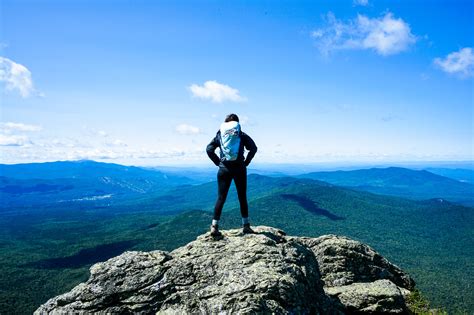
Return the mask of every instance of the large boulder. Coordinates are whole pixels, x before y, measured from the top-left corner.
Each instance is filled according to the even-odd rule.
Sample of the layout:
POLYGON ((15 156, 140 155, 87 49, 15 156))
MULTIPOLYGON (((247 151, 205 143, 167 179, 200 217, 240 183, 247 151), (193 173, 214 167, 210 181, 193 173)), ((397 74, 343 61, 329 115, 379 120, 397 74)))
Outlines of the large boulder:
POLYGON ((362 283, 353 283, 349 285, 330 287, 325 288, 326 293, 336 301, 340 303, 339 309, 344 311, 344 313, 394 314, 402 314, 408 312, 405 303, 405 297, 406 293, 403 288, 397 287, 394 283, 389 280, 375 280, 374 282, 362 283))
POLYGON ((324 285, 328 287, 345 285, 357 282, 371 282, 380 279, 388 279, 398 286, 409 290, 413 289, 415 284, 412 278, 395 265, 390 262, 370 247, 360 242, 342 236, 330 235, 325 235, 317 238, 295 237, 302 243, 312 249, 319 263, 324 285))
POLYGON ((35 314, 93 313, 106 314, 114 313, 169 314, 226 314, 237 313, 246 314, 261 313, 294 314, 391 313, 407 313, 406 296, 414 287, 414 281, 399 268, 389 262, 367 246, 347 238, 330 235, 314 238, 286 236, 283 231, 270 227, 260 226, 255 228, 256 234, 242 234, 240 229, 223 231, 223 238, 215 239, 207 233, 200 236, 194 241, 169 253, 161 251, 144 252, 128 251, 119 256, 91 266, 89 280, 78 285, 69 292, 51 299, 37 309, 35 314))

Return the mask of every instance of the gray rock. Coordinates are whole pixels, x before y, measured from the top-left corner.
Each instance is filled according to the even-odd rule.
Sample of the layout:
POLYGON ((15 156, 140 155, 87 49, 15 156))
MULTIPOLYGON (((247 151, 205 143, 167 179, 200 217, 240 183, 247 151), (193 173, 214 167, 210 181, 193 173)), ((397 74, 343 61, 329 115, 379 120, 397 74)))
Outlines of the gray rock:
POLYGON ((377 281, 366 283, 355 283, 343 286, 329 287, 325 288, 325 292, 337 302, 341 303, 342 305, 341 309, 346 313, 398 314, 409 313, 404 302, 405 297, 401 290, 402 290, 389 280, 375 280, 377 281))
POLYGON ((169 293, 169 288, 164 280, 165 271, 169 268, 164 264, 172 258, 168 253, 161 251, 144 252, 128 251, 119 256, 112 258, 105 262, 94 264, 90 269, 90 277, 87 282, 79 284, 69 292, 53 298, 39 308, 35 313, 39 314, 92 313, 137 313, 159 307, 169 293))
POLYGON ((95 313, 100 314, 120 313, 125 314, 185 314, 242 314, 265 313, 289 314, 392 313, 406 313, 405 297, 414 286, 414 281, 399 268, 393 265, 366 245, 346 238, 331 235, 314 238, 286 236, 283 231, 270 227, 261 226, 254 228, 256 234, 243 235, 240 229, 223 231, 223 239, 216 240, 207 233, 200 236, 194 241, 169 253, 161 251, 143 252, 129 251, 107 261, 93 265, 90 269, 91 276, 88 281, 77 286, 69 292, 51 299, 37 309, 35 314, 95 313))
POLYGON ((410 290, 414 288, 415 284, 412 278, 397 266, 393 264, 376 252, 370 247, 364 244, 346 237, 333 235, 326 235, 316 238, 310 238, 302 237, 296 238, 302 243, 312 249, 318 261, 322 278, 325 287, 337 286, 341 286, 359 282, 371 282, 380 279, 388 279, 400 287, 410 290))

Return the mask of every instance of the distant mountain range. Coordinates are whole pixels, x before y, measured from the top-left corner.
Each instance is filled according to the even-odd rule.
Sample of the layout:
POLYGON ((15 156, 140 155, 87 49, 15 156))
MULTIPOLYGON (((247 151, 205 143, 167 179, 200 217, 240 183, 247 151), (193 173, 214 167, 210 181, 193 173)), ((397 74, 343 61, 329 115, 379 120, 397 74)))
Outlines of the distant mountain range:
MULTIPOLYGON (((462 182, 458 180, 435 174, 425 170, 413 170, 405 168, 393 167, 386 168, 375 168, 346 171, 316 172, 300 175, 297 177, 315 179, 336 185, 370 192, 380 194, 398 196, 414 199, 425 199, 440 198, 470 206, 474 206, 474 185, 467 182, 462 182)), ((470 172, 469 170, 459 171, 458 169, 458 174, 463 174, 462 177, 470 172)), ((452 175, 456 172, 450 172, 445 169, 444 172, 452 175)))
MULTIPOLYGON (((0 197, 2 201, 0 208, 25 205, 29 206, 47 203, 67 202, 98 201, 108 203, 151 196, 160 196, 167 192, 170 196, 178 186, 209 183, 215 180, 216 169, 178 168, 145 168, 84 160, 82 161, 65 161, 10 165, 0 164, 0 197)), ((425 199, 440 198, 470 206, 474 206, 474 184, 471 183, 474 171, 465 169, 431 168, 437 174, 424 170, 415 170, 397 167, 389 167, 342 171, 333 171, 315 172, 299 175, 294 177, 319 180, 335 185, 380 194, 398 196, 414 199, 425 199)), ((250 173, 283 177, 289 177, 279 172, 249 170, 250 173)), ((179 188, 176 198, 187 198, 179 188)), ((190 203, 196 203, 196 198, 188 198, 190 203)))
POLYGON ((443 176, 447 177, 463 182, 467 183, 474 184, 474 170, 470 169, 452 168, 426 168, 427 171, 443 176))
POLYGON ((37 205, 38 204, 87 200, 96 200, 125 197, 158 191, 180 185, 196 183, 196 181, 180 175, 168 174, 159 171, 143 169, 139 167, 97 162, 88 160, 82 161, 65 161, 10 165, 0 164, 0 197, 3 201, 1 206, 37 205))

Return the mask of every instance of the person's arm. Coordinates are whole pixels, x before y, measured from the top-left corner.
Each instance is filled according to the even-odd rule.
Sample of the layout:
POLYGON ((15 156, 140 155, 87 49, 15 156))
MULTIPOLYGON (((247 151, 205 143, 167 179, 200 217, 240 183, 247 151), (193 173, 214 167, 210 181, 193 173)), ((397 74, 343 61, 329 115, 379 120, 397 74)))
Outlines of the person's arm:
POLYGON ((219 166, 220 160, 216 153, 215 154, 215 150, 219 145, 219 143, 216 135, 207 146, 206 149, 207 154, 212 161, 216 166, 219 166))
POLYGON ((245 166, 248 166, 255 155, 257 151, 257 147, 255 143, 251 137, 246 134, 244 134, 243 133, 242 138, 245 148, 250 152, 248 152, 244 162, 245 166))

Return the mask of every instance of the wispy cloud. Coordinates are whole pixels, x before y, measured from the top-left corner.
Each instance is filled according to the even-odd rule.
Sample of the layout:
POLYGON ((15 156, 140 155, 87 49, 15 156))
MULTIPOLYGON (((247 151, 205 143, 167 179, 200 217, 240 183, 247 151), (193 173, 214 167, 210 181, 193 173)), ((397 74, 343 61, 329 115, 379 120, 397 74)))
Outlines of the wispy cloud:
MULTIPOLYGON (((17 91, 23 98, 27 98, 36 92, 33 85, 32 76, 30 71, 24 66, 9 59, 4 57, 0 57, 0 82, 3 82, 7 91, 17 91)), ((43 96, 43 94, 38 92, 38 96, 43 96)))
POLYGON ((252 117, 252 119, 245 115, 239 115, 240 124, 243 126, 250 127, 254 127, 258 125, 258 122, 254 119, 252 117))
POLYGON ((399 116, 390 114, 383 116, 380 118, 381 121, 386 122, 390 122, 398 120, 403 120, 403 118, 399 116))
POLYGON ((28 132, 34 132, 41 131, 42 127, 37 125, 33 125, 21 123, 11 122, 0 122, 0 146, 23 146, 33 144, 29 137, 21 133, 28 132))
POLYGON ((110 136, 108 132, 102 129, 98 129, 87 125, 83 125, 82 128, 83 131, 85 136, 92 137, 95 139, 98 139, 103 138, 105 139, 110 137, 108 136, 110 136))
POLYGON ((367 0, 354 0, 353 3, 355 5, 363 6, 367 6, 369 3, 369 1, 367 0))
POLYGON ((316 45, 322 54, 327 56, 334 51, 341 50, 370 49, 381 55, 386 56, 396 54, 405 51, 416 42, 417 38, 411 31, 410 25, 400 18, 396 18, 389 12, 378 18, 371 18, 364 15, 358 15, 356 19, 345 21, 338 20, 331 11, 326 18, 326 26, 322 28, 314 30, 311 35, 316 41, 316 45))
POLYGON ((103 130, 98 130, 97 133, 98 136, 104 137, 108 137, 108 133, 103 130))
POLYGON ((463 78, 468 77, 473 75, 474 65, 474 57, 473 50, 470 46, 465 48, 462 48, 458 51, 450 53, 444 58, 434 58, 434 64, 446 73, 458 75, 463 78))
MULTIPOLYGON (((203 158, 202 143, 191 145, 184 140, 175 147, 167 145, 162 146, 158 149, 141 144, 134 143, 128 144, 114 134, 102 129, 89 128, 85 127, 79 130, 75 136, 63 136, 48 132, 31 132, 42 130, 39 126, 25 124, 17 122, 0 123, 0 144, 1 150, 0 163, 21 163, 63 160, 75 160, 80 159, 134 161, 142 160, 152 164, 152 160, 157 160, 170 162, 194 160, 199 160, 203 158), (1 128, 10 128, 11 133, 5 133, 1 128)), ((197 127, 181 123, 180 131, 184 134, 196 134, 197 127)))
POLYGON ((239 121, 240 119, 240 124, 243 125, 247 125, 249 122, 249 117, 244 115, 242 115, 241 117, 240 115, 239 121))
MULTIPOLYGON (((0 162, 4 163, 35 162, 47 161, 87 159, 98 160, 119 160, 123 159, 132 160, 169 159, 173 160, 177 158, 183 158, 186 156, 193 156, 197 154, 194 150, 183 150, 175 149, 153 150, 136 148, 108 147, 95 147, 91 148, 79 147, 64 147, 36 146, 35 144, 27 146, 18 141, 15 143, 11 138, 8 142, 0 136, 0 145, 5 146, 0 157, 0 162)), ((202 149, 199 153, 202 157, 202 149)))
POLYGON ((73 148, 76 146, 77 142, 77 140, 71 139, 54 139, 45 143, 38 143, 39 146, 48 147, 57 147, 55 148, 62 147, 73 148))
POLYGON ((21 135, 8 135, 0 134, 0 146, 23 146, 27 144, 30 144, 31 142, 27 136, 21 135))
POLYGON ((127 143, 123 142, 122 140, 116 139, 114 140, 105 142, 105 145, 109 147, 124 147, 128 146, 127 143))
POLYGON ((201 86, 196 84, 192 84, 189 88, 193 96, 198 98, 211 100, 213 102, 217 103, 221 103, 225 101, 237 102, 241 102, 247 100, 239 94, 239 90, 236 89, 224 84, 222 84, 216 81, 207 81, 201 86))
POLYGON ((430 76, 429 75, 425 73, 421 73, 420 75, 420 79, 424 81, 429 80, 430 78, 430 76))
POLYGON ((38 125, 33 125, 21 123, 9 122, 3 122, 1 123, 0 124, 0 132, 9 133, 17 131, 22 132, 32 132, 41 131, 42 127, 38 125))
POLYGON ((201 130, 197 127, 187 124, 180 124, 176 126, 175 131, 182 135, 195 135, 201 133, 201 130))

